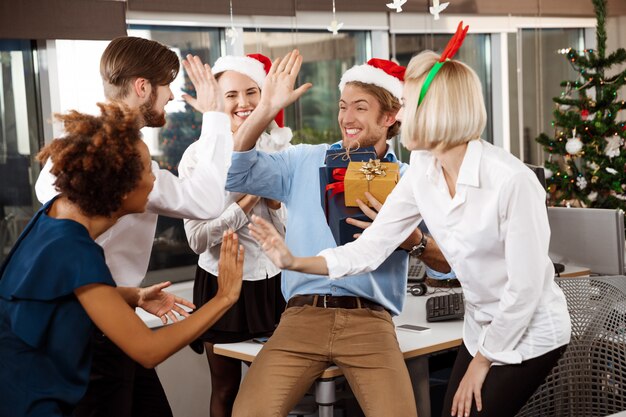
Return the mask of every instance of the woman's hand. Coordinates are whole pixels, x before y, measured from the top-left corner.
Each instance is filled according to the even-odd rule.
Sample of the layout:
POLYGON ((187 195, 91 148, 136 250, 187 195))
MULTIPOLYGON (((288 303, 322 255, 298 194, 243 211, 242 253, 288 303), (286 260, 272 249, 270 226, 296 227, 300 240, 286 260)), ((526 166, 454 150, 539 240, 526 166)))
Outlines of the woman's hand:
POLYGON ((163 324, 167 324, 168 318, 173 322, 179 321, 175 313, 185 317, 189 316, 188 312, 181 307, 185 306, 191 309, 195 309, 195 305, 191 302, 185 299, 163 291, 162 290, 170 286, 171 282, 168 281, 145 288, 140 288, 138 292, 139 300, 138 298, 137 306, 158 317, 162 320, 163 324))
POLYGON ((237 234, 231 231, 224 232, 221 245, 218 269, 218 290, 216 296, 225 298, 231 305, 235 303, 239 297, 242 284, 243 272, 244 250, 243 246, 239 245, 237 234))
POLYGON ((469 416, 471 412, 472 402, 475 399, 477 411, 482 411, 482 403, 481 392, 482 386, 491 366, 491 362, 487 359, 478 351, 476 356, 472 359, 464 376, 460 383, 456 393, 453 399, 451 413, 452 416, 463 417, 469 416))
POLYGON ((198 111, 202 113, 213 111, 223 112, 225 107, 223 94, 208 64, 203 64, 199 57, 188 54, 182 63, 187 73, 195 88, 197 97, 195 98, 187 94, 183 94, 183 99, 191 106, 198 111))
POLYGON ((290 269, 294 262, 294 257, 287 247, 282 237, 272 225, 263 219, 253 214, 249 228, 253 237, 260 243, 262 248, 266 254, 279 269, 290 269))

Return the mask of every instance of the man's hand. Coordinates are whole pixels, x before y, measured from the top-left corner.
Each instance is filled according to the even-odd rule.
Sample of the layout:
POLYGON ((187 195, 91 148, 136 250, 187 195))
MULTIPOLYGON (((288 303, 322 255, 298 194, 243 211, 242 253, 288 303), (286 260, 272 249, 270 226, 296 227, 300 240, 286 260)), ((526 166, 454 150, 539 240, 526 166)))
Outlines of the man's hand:
POLYGON ((169 293, 162 291, 165 288, 170 286, 171 282, 164 282, 145 288, 139 289, 139 298, 137 306, 150 313, 158 317, 162 320, 163 324, 167 324, 168 318, 173 322, 179 321, 175 313, 185 317, 189 316, 188 312, 181 307, 185 306, 191 309, 195 309, 195 305, 191 302, 187 300, 169 293))
POLYGON ((482 412, 482 401, 481 392, 482 386, 491 366, 491 362, 487 359, 478 351, 476 356, 472 359, 464 376, 460 383, 453 400, 451 412, 452 416, 462 417, 469 416, 471 412, 472 401, 475 400, 477 410, 482 412))
POLYGON ((282 237, 272 225, 258 216, 253 215, 249 228, 253 237, 260 243, 262 248, 270 260, 280 269, 289 269, 294 264, 294 258, 293 256, 287 247, 282 237))
POLYGON ((261 98, 260 105, 265 106, 276 113, 294 102, 313 86, 310 82, 305 84, 294 90, 295 82, 301 67, 302 61, 302 57, 297 50, 293 50, 282 59, 278 58, 274 61, 270 70, 265 79, 261 93, 261 98))
MULTIPOLYGON (((361 210, 367 217, 373 221, 382 207, 382 205, 370 192, 365 192, 366 197, 370 203, 371 207, 367 206, 361 199, 356 199, 357 204, 361 210)), ((358 220, 351 218, 347 218, 346 223, 353 225, 365 230, 373 223, 371 222, 358 220)), ((359 233, 352 236, 357 239, 361 234, 359 233)))
POLYGON ((183 65, 196 91, 197 99, 187 94, 183 94, 183 99, 191 106, 198 111, 202 113, 213 111, 223 112, 225 107, 224 102, 224 98, 220 88, 212 73, 210 66, 207 64, 203 64, 199 57, 188 54, 185 60, 183 60, 183 65))

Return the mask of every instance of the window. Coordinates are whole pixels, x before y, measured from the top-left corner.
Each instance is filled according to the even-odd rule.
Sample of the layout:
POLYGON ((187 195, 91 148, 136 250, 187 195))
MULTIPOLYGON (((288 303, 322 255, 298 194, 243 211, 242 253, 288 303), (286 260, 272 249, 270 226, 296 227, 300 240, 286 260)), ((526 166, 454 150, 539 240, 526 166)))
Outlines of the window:
POLYGON ((25 226, 39 206, 34 194, 31 178, 36 178, 39 172, 39 163, 34 160, 40 146, 40 141, 42 137, 36 77, 37 71, 34 49, 29 41, 0 40, 0 263, 3 261, 25 226))
MULTIPOLYGON (((491 49, 490 36, 485 34, 468 34, 462 46, 454 58, 467 64, 477 73, 482 85, 488 120, 482 138, 493 143, 493 126, 491 121, 492 113, 491 49)), ((432 50, 441 54, 450 39, 451 34, 395 34, 390 37, 391 45, 390 50, 395 52, 395 57, 400 64, 406 66, 413 56, 424 50, 432 50)), ((397 146, 401 160, 408 161, 408 151, 401 146, 397 146)))
POLYGON ((559 83, 568 80, 576 80, 580 75, 571 67, 564 56, 558 54, 557 50, 569 47, 573 47, 580 50, 584 49, 584 29, 523 29, 518 32, 517 46, 520 50, 509 48, 509 61, 511 66, 517 65, 517 72, 519 79, 511 79, 511 83, 516 81, 522 94, 521 100, 522 108, 514 102, 516 97, 511 96, 511 104, 516 106, 518 112, 517 117, 523 128, 511 132, 511 142, 519 142, 519 157, 526 163, 542 166, 545 159, 543 149, 534 139, 542 132, 552 136, 554 129, 551 124, 554 105, 552 98, 560 95, 564 89, 559 83))
MULTIPOLYGON (((56 40, 58 65, 60 106, 62 111, 73 109, 97 114, 98 110, 95 103, 105 100, 99 70, 100 57, 109 42, 56 40)), ((186 105, 181 96, 185 92, 190 93, 194 88, 181 66, 180 73, 171 85, 175 99, 166 106, 166 125, 162 128, 142 128, 143 138, 150 150, 152 158, 163 168, 177 174, 177 167, 184 150, 200 136, 202 115, 186 105)), ((159 216, 149 267, 149 271, 143 285, 148 285, 165 280, 178 281, 193 279, 198 256, 189 248, 185 234, 182 220, 159 216)), ((162 43, 172 48, 182 59, 189 53, 200 56, 203 62, 212 63, 220 56, 220 38, 218 29, 131 25, 127 35, 151 39, 162 43)))
POLYGON ((341 133, 337 122, 338 106, 340 95, 338 85, 342 74, 353 65, 365 63, 372 52, 368 52, 369 32, 353 32, 343 31, 334 36, 329 32, 320 32, 257 30, 244 32, 244 53, 262 53, 272 59, 283 56, 294 48, 298 48, 304 59, 297 84, 311 82, 314 86, 301 99, 285 110, 285 125, 291 128, 295 134, 292 143, 332 143, 341 139, 341 133))

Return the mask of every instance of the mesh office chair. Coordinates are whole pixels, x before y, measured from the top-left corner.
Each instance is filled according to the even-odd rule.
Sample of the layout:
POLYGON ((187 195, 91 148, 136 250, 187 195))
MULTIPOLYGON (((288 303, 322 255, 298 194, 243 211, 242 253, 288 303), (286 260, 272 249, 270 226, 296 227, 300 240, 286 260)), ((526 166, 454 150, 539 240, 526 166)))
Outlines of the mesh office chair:
POLYGON ((563 416, 584 417, 604 416, 626 410, 626 276, 615 276, 613 277, 602 277, 558 279, 558 283, 565 293, 572 323, 572 336, 571 341, 563 356, 546 380, 537 390, 516 417, 559 417, 563 416))

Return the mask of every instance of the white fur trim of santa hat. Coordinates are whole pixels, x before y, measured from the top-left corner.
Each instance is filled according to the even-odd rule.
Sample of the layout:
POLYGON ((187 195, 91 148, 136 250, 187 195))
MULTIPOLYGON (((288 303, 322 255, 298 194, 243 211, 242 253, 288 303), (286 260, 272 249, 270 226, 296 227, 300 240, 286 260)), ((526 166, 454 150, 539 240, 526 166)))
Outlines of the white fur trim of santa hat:
POLYGON ((385 89, 400 101, 402 98, 402 92, 403 86, 401 81, 397 78, 380 69, 367 64, 363 64, 354 66, 345 72, 340 80, 339 87, 340 91, 342 91, 347 83, 355 81, 375 85, 385 89))
POLYGON ((223 56, 218 58, 212 67, 212 73, 215 75, 227 71, 235 71, 247 76, 257 83, 257 85, 262 89, 266 75, 263 64, 256 59, 245 56, 223 56))

